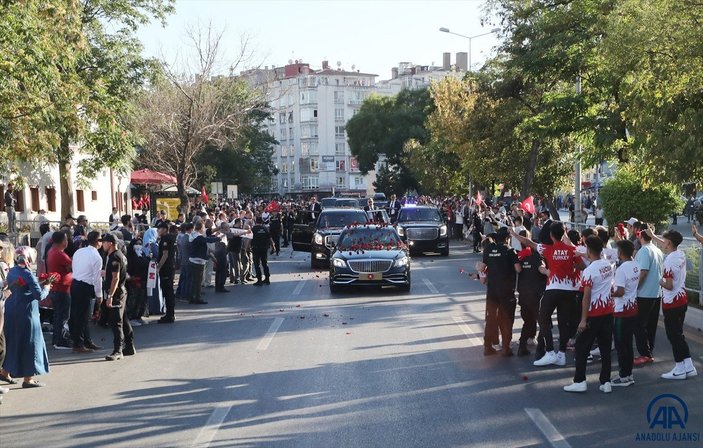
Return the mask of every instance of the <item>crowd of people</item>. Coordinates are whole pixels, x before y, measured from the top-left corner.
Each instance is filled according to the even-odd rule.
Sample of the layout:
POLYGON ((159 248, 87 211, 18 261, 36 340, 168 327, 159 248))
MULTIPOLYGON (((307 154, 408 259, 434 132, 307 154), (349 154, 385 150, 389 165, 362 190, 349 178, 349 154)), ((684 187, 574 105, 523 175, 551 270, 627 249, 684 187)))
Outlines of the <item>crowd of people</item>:
MULTIPOLYGON (((697 375, 683 329, 688 302, 685 284, 687 263, 685 254, 679 247, 683 241, 681 233, 673 229, 657 235, 653 226, 633 218, 610 229, 600 226, 578 230, 566 228, 563 222, 549 220, 548 215, 535 220, 541 227, 535 228, 531 215, 517 212, 508 217, 507 222, 500 222, 481 233, 478 238, 483 250, 482 260, 478 262, 476 278, 486 285, 486 320, 484 342, 484 355, 514 356, 510 346, 517 304, 523 321, 517 352, 518 356, 530 356, 529 344, 536 346, 534 367, 565 366, 567 349, 575 350, 575 370, 573 381, 563 387, 566 392, 583 392, 587 391, 586 366, 595 359, 601 358, 600 391, 610 393, 613 387, 626 387, 635 383, 633 368, 652 364, 660 309, 663 313, 665 331, 675 359, 674 367, 660 376, 667 380, 684 380, 697 375), (611 352, 613 344, 617 353, 619 371, 613 376, 611 370, 611 352), (554 343, 552 314, 557 311, 558 345, 554 343)), ((703 244, 703 238, 692 224, 693 237, 703 244)))
MULTIPOLYGON (((109 233, 94 232, 85 216, 67 216, 59 230, 51 231, 47 222, 39 225, 41 236, 35 247, 13 247, 7 238, 0 237, 0 285, 3 294, 0 309, 0 380, 14 385, 21 378, 24 389, 46 385, 34 378, 49 372, 49 361, 41 325, 51 323, 51 347, 86 356, 102 349, 91 338, 92 323, 113 329, 113 347, 105 357, 108 362, 137 354, 133 327, 145 324, 145 317, 159 314, 158 324, 174 324, 177 299, 195 305, 206 304, 201 290, 212 286, 217 294, 229 292, 225 285, 270 285, 269 257, 292 243, 293 226, 320 215, 321 205, 315 196, 305 200, 256 200, 191 204, 190 212, 170 221, 163 210, 149 220, 147 210, 133 216, 111 211, 109 233)), ((468 197, 406 197, 398 201, 393 195, 385 206, 393 220, 402 204, 435 205, 442 213, 454 239, 472 239, 474 252, 483 252, 476 278, 487 284, 485 354, 513 355, 510 345, 517 304, 524 322, 519 341, 518 356, 531 355, 527 345, 536 345, 535 366, 565 365, 567 348, 575 348, 576 372, 568 391, 586 391, 586 363, 599 353, 601 361, 600 389, 608 393, 612 386, 626 386, 635 383, 631 368, 652 363, 659 310, 663 308, 666 333, 673 349, 676 366, 662 378, 683 379, 697 375, 683 332, 687 301, 684 286, 686 270, 685 255, 678 249, 683 237, 674 230, 657 237, 653 228, 633 218, 612 230, 599 226, 581 231, 567 230, 560 221, 553 221, 541 201, 529 208, 518 202, 507 203, 468 197), (619 374, 611 379, 610 353, 613 336, 619 359, 619 374), (552 313, 556 311, 560 339, 556 348, 552 334, 552 313), (634 358, 633 338, 640 356, 634 358)), ((694 225, 694 237, 703 242, 694 225)), ((0 401, 7 388, 0 388, 0 401)))

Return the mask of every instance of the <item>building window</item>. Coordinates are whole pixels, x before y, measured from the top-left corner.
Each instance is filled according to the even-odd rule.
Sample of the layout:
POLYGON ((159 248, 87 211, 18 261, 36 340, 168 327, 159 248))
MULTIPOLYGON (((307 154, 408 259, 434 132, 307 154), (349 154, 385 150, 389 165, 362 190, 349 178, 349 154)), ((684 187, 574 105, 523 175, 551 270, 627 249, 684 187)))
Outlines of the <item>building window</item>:
POLYGON ((281 140, 287 140, 287 132, 286 128, 281 128, 280 132, 280 136, 281 140))
POLYGON ((335 126, 335 137, 344 137, 345 127, 346 126, 335 126))
POLYGON ((344 92, 342 91, 335 91, 334 94, 334 103, 339 104, 343 104, 344 102, 344 92))
POLYGON ((363 184, 363 178, 360 176, 355 176, 354 178, 354 182, 356 187, 361 187, 363 184))
POLYGON ((51 212, 55 212, 57 211, 56 204, 56 188, 46 187, 45 192, 46 197, 47 199, 48 211, 51 212))
POLYGON ((124 209, 123 206, 123 198, 122 194, 118 191, 119 192, 115 192, 115 207, 117 207, 120 211, 124 209))
POLYGON ((282 180, 282 184, 284 189, 288 189, 288 180, 289 179, 285 178, 282 180))
POLYGON ((85 206, 84 199, 83 190, 76 190, 76 201, 77 205, 76 206, 78 211, 82 212, 85 211, 85 206))
POLYGON ((301 180, 302 188, 305 189, 314 189, 318 188, 319 184, 319 180, 317 176, 301 176, 301 180))
POLYGON ((278 190, 278 179, 275 177, 273 177, 272 180, 272 190, 278 190))
POLYGON ((306 125, 301 128, 301 138, 317 138, 318 136, 318 126, 316 125, 306 125))
POLYGON ((280 113, 279 114, 279 124, 285 124, 286 122, 286 113, 284 112, 280 113))
POLYGON ((31 203, 31 211, 38 212, 40 208, 40 202, 39 191, 38 187, 31 187, 30 189, 31 203))
POLYGON ((295 172, 295 162, 293 162, 295 161, 291 162, 290 167, 290 173, 294 174, 295 172))
POLYGON ((345 149, 346 151, 345 144, 346 143, 336 143, 335 146, 335 154, 338 155, 345 155, 345 149))
POLYGON ((96 201, 98 200, 97 191, 91 191, 91 201, 96 201))
POLYGON ((24 212, 25 210, 24 199, 24 195, 22 190, 15 189, 14 194, 13 194, 16 200, 16 212, 24 212))
POLYGON ((317 158, 313 158, 311 159, 310 160, 310 172, 318 172, 319 170, 319 161, 317 158))
POLYGON ((288 132, 290 141, 291 139, 292 141, 295 137, 295 134, 294 129, 295 128, 289 127, 289 131, 288 132))
POLYGON ((343 176, 337 176, 336 181, 336 187, 341 188, 345 186, 345 177, 343 176))
POLYGON ((293 116, 293 112, 289 112, 288 117, 288 123, 293 123, 294 121, 293 116))
POLYGON ((336 108, 335 111, 335 120, 338 121, 344 121, 344 109, 342 108, 336 108))
POLYGON ((284 173, 288 173, 288 166, 287 162, 283 162, 281 172, 284 173))
POLYGON ((346 165, 345 160, 337 160, 335 164, 336 166, 336 171, 346 171, 346 165))

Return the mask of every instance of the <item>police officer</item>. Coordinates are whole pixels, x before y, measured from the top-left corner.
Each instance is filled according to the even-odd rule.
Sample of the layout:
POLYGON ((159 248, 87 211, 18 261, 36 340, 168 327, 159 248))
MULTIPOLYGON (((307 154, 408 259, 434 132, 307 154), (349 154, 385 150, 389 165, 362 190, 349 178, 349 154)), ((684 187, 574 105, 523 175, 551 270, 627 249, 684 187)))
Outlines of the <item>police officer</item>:
POLYGON ((498 353, 492 346, 492 336, 495 332, 496 325, 500 330, 502 342, 502 355, 507 357, 514 355, 510 346, 516 304, 515 295, 515 286, 516 274, 522 270, 514 249, 509 246, 510 235, 506 227, 502 227, 495 235, 495 242, 486 246, 483 253, 482 267, 487 275, 481 281, 487 285, 486 308, 486 320, 484 340, 484 357, 498 353))
POLYGON ((257 278, 257 282, 253 286, 270 285, 270 274, 267 259, 267 252, 270 247, 272 251, 275 251, 275 246, 268 229, 263 224, 263 220, 260 216, 255 219, 255 225, 252 229, 252 234, 251 248, 253 256, 253 262, 257 278), (265 278, 262 283, 262 273, 261 271, 262 265, 265 278))
POLYGON ((134 337, 131 325, 125 313, 125 308, 127 296, 125 285, 127 270, 127 262, 125 256, 117 248, 116 238, 110 234, 105 234, 102 239, 103 249, 107 255, 105 282, 107 292, 106 301, 109 317, 109 323, 112 328, 114 337, 113 341, 114 345, 113 353, 105 358, 109 361, 120 360, 124 356, 135 355, 134 337))
MULTIPOLYGON (((517 290, 519 295, 520 313, 523 320, 523 325, 519 342, 518 356, 526 356, 530 354, 527 345, 528 340, 535 338, 539 313, 539 303, 546 287, 548 271, 541 255, 535 249, 535 251, 521 243, 522 249, 518 254, 518 258, 521 266, 521 270, 519 274, 517 290)), ((530 233, 526 230, 522 230, 518 234, 526 238, 530 238, 530 233)))

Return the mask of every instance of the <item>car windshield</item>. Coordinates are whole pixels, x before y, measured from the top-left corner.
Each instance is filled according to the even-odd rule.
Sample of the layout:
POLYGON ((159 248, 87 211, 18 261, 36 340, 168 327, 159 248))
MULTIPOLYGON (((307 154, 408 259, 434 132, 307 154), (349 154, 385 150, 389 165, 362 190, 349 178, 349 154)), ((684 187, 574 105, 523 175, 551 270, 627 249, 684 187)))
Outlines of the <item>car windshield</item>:
POLYGON ((347 229, 341 234, 336 248, 341 251, 372 250, 385 250, 398 249, 402 243, 399 238, 396 231, 392 228, 382 228, 374 227, 355 226, 347 229))
POLYGON ((358 223, 363 223, 367 222, 367 215, 361 210, 356 211, 349 210, 351 211, 323 213, 320 216, 318 224, 318 228, 322 229, 329 228, 339 228, 358 223))
POLYGON ((404 208, 399 212, 398 222, 421 221, 429 221, 440 222, 441 218, 438 211, 432 208, 404 208))

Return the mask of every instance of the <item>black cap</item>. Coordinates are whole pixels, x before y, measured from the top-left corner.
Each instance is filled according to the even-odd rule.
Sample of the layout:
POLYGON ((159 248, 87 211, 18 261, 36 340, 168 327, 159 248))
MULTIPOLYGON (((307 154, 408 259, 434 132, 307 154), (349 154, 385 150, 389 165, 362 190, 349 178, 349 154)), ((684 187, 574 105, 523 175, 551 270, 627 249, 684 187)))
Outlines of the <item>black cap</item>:
POLYGON ((101 242, 106 242, 116 244, 117 242, 115 236, 109 233, 108 234, 104 234, 101 239, 103 241, 101 242))

